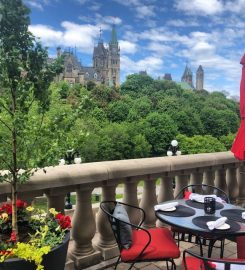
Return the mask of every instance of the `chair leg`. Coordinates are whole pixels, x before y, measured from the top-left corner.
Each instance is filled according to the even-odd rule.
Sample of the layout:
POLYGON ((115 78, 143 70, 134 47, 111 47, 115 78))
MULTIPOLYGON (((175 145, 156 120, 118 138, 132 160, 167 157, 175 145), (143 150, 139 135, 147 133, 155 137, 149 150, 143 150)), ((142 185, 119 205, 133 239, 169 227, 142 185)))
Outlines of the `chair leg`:
POLYGON ((196 236, 196 244, 200 243, 199 244, 200 250, 200 256, 203 256, 203 247, 201 238, 198 236, 196 236))
POLYGON ((132 269, 135 263, 136 262, 132 263, 128 269, 128 270, 132 269))
POLYGON ((221 239, 220 242, 221 240, 221 247, 220 258, 223 258, 224 252, 225 239, 221 239))
POLYGON ((216 240, 211 239, 209 240, 208 251, 208 258, 210 258, 212 254, 213 247, 216 241, 216 240))
POLYGON ((117 267, 119 263, 121 256, 119 256, 115 265, 114 270, 116 270, 117 267))

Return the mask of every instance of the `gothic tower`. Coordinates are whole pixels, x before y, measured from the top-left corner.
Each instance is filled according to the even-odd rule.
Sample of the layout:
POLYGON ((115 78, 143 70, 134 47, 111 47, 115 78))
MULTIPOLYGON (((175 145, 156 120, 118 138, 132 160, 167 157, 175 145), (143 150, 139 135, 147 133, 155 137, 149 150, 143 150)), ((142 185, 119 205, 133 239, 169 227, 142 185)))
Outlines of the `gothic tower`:
POLYGON ((101 36, 101 28, 100 31, 100 37, 98 43, 98 45, 94 47, 93 56, 93 68, 95 69, 97 76, 101 77, 100 78, 101 83, 108 85, 108 51, 105 47, 101 36))
POLYGON ((196 73, 196 90, 201 90, 203 89, 204 81, 204 73, 203 69, 201 65, 199 65, 199 66, 196 73))
POLYGON ((189 66, 186 64, 186 66, 184 72, 182 76, 181 81, 184 82, 188 83, 192 88, 194 88, 193 85, 192 76, 192 72, 189 66))
POLYGON ((111 41, 109 42, 108 61, 108 74, 109 86, 115 85, 113 86, 119 86, 120 84, 120 50, 117 38, 117 35, 116 30, 114 24, 113 26, 111 36, 111 41))

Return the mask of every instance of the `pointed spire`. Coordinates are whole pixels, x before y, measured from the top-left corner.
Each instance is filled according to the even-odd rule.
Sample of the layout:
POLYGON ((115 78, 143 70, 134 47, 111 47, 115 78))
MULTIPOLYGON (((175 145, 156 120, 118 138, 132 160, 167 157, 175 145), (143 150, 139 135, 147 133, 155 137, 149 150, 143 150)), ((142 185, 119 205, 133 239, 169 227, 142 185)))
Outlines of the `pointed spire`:
POLYGON ((97 43, 103 43, 102 34, 102 28, 100 26, 99 34, 100 32, 99 37, 99 42, 97 43))
POLYGON ((113 24, 112 30, 111 39, 110 43, 113 44, 117 44, 118 43, 116 29, 115 28, 115 24, 113 24))

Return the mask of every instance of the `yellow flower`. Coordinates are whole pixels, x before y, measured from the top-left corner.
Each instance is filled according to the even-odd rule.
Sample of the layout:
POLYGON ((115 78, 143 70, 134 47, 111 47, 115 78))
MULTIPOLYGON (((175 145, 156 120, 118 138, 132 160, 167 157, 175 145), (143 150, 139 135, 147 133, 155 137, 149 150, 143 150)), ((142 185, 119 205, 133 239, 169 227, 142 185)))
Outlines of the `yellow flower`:
POLYGON ((2 213, 0 216, 1 219, 5 221, 9 220, 8 219, 8 214, 6 213, 2 213))
POLYGON ((34 209, 34 207, 30 206, 29 205, 26 209, 27 211, 32 212, 34 209))
POLYGON ((50 208, 49 211, 52 215, 56 216, 58 213, 55 209, 56 208, 50 208))

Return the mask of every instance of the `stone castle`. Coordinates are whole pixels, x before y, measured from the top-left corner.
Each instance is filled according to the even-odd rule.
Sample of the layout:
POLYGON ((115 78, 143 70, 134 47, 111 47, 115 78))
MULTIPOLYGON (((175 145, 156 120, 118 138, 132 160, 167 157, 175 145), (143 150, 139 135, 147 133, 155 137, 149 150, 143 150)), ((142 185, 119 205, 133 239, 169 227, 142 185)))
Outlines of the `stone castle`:
POLYGON ((196 72, 196 87, 194 87, 193 83, 192 72, 189 66, 187 64, 184 71, 184 72, 181 79, 181 82, 186 82, 192 89, 201 90, 203 89, 204 81, 204 71, 201 65, 200 64, 196 72))
POLYGON ((63 73, 60 74, 58 80, 64 80, 72 84, 76 83, 80 83, 85 85, 88 81, 92 81, 98 84, 104 84, 108 86, 120 86, 120 50, 118 42, 117 37, 115 26, 113 26, 111 34, 111 39, 108 47, 105 47, 103 41, 101 37, 101 29, 100 32, 100 37, 97 46, 94 47, 93 54, 93 67, 87 67, 82 65, 73 51, 66 51, 62 52, 60 47, 57 48, 57 56, 64 55, 64 68, 63 73))

